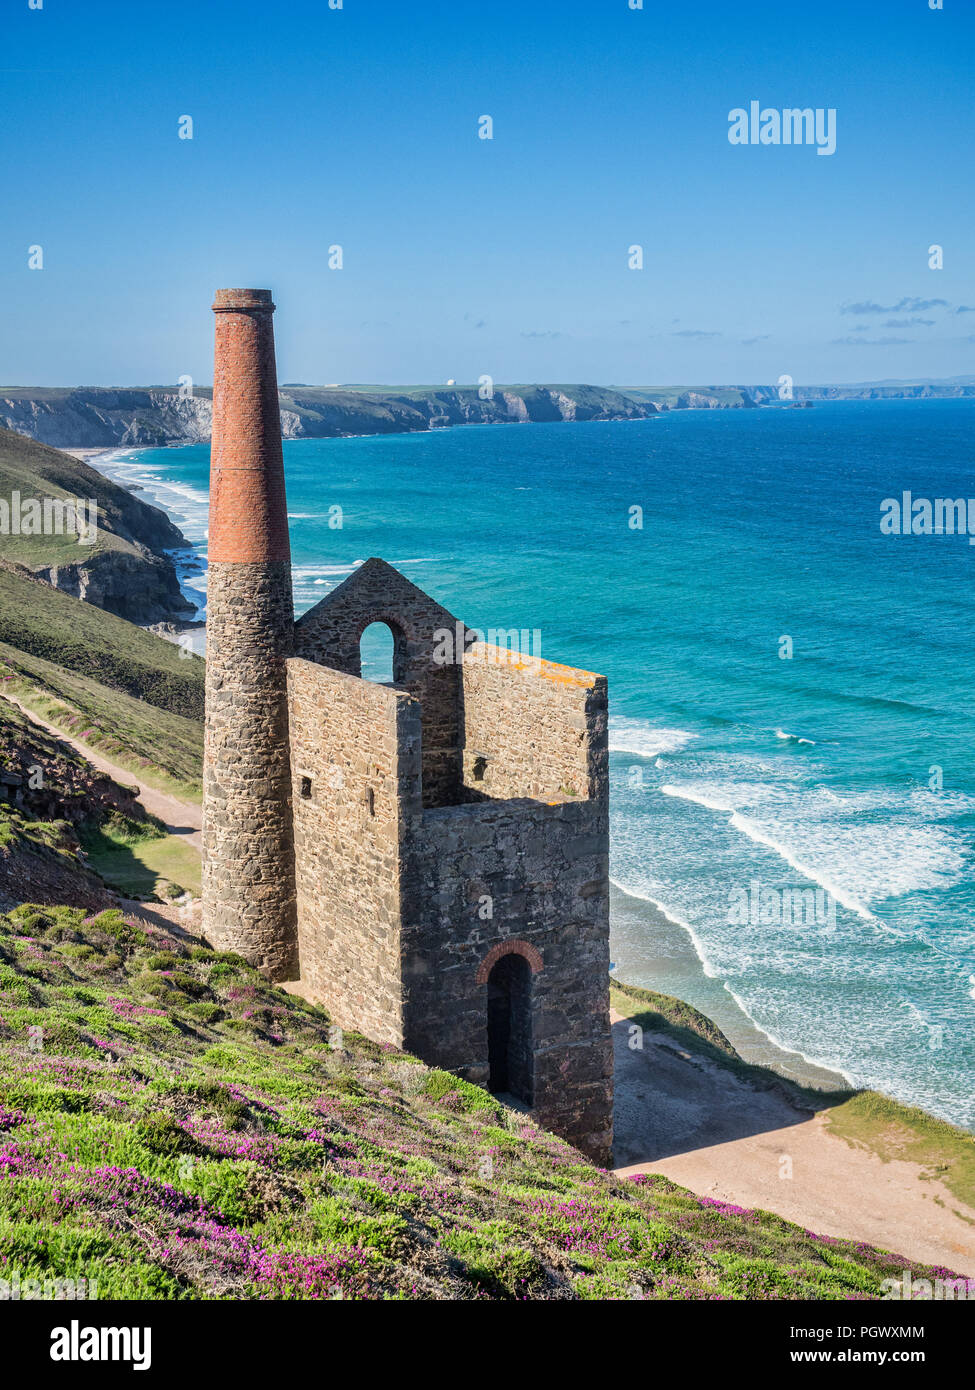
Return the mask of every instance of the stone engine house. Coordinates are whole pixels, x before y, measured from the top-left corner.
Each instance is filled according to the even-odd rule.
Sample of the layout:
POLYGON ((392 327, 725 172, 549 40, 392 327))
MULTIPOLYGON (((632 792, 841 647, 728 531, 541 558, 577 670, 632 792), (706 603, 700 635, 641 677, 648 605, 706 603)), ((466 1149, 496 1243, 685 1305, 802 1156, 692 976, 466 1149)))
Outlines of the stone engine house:
POLYGON ((513 1100, 603 1165, 612 1154, 612 1058, 608 998, 608 755, 606 678, 491 646, 384 561, 372 558, 295 623, 269 292, 218 291, 209 555, 204 813, 204 929, 215 944, 241 953, 279 982, 301 978, 304 992, 327 1007, 337 1024, 394 1045, 513 1100), (393 681, 383 684, 361 678, 360 638, 377 621, 393 635, 393 681))

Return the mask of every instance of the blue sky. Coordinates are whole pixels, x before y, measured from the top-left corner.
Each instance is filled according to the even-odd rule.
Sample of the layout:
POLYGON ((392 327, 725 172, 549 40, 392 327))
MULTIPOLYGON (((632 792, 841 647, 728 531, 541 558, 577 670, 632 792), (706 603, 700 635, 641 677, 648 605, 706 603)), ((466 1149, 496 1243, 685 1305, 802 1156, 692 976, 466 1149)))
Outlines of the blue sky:
POLYGON ((800 383, 952 375, 975 371, 975 293, 972 155, 975 2, 947 0, 938 12, 924 0, 824 0, 786 5, 748 0, 645 0, 641 11, 620 0, 347 0, 335 11, 323 0, 218 0, 187 5, 128 0, 3 0, 0 40, 0 294, 0 381, 9 384, 135 384, 212 379, 212 290, 223 285, 269 286, 275 292, 280 380, 314 382, 548 381, 641 384, 774 381, 784 371, 800 383), (755 99, 764 107, 836 108, 837 152, 821 157, 814 146, 730 145, 728 112, 755 99), (928 245, 944 246, 944 270, 928 269, 928 245), (28 270, 28 246, 43 246, 43 270, 28 270), (644 270, 628 269, 627 249, 643 246, 644 270), (478 139, 478 117, 493 117, 494 140, 478 139), (343 246, 343 269, 328 269, 328 247, 343 246), (178 139, 180 116, 193 116, 193 140, 178 139))

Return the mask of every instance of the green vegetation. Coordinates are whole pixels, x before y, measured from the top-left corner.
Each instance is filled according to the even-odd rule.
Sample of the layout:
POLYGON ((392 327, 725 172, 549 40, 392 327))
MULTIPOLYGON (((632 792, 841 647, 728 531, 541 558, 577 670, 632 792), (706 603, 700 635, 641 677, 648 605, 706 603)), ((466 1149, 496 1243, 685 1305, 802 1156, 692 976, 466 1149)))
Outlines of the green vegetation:
POLYGON ((201 860, 199 851, 180 836, 169 834, 156 822, 144 827, 119 822, 87 827, 82 831, 81 840, 89 865, 104 881, 127 897, 139 900, 176 897, 186 890, 199 897, 201 890, 201 860))
POLYGON ((625 387, 620 389, 625 395, 633 400, 676 408, 680 398, 688 393, 704 397, 711 397, 724 406, 734 407, 743 405, 745 397, 743 388, 732 386, 677 386, 659 387, 625 387))
POLYGON ((12 807, 0 804, 0 849, 5 849, 21 841, 33 848, 39 847, 59 852, 65 851, 70 841, 70 826, 62 820, 42 821, 28 818, 12 807))
MULTIPOLYGON (((81 461, 13 431, 0 428, 0 495, 9 505, 15 492, 23 499, 94 500, 97 504, 97 536, 94 545, 79 546, 76 531, 44 535, 19 535, 10 533, 0 536, 0 551, 6 559, 31 568, 91 563, 92 558, 110 551, 127 557, 137 565, 144 559, 146 550, 158 553, 161 546, 177 547, 183 539, 162 511, 152 508, 81 461)), ((66 406, 69 393, 54 390, 42 394, 66 406)))
POLYGON ((659 1176, 619 1181, 481 1090, 392 1049, 331 1029, 325 1012, 270 985, 236 956, 217 953, 200 942, 133 925, 115 910, 87 919, 81 911, 25 905, 0 920, 0 1255, 5 1275, 96 1280, 99 1299, 295 1298, 462 1299, 872 1298, 904 1267, 900 1257, 805 1231, 777 1217, 694 1196, 659 1176))
MULTIPOLYGON (((57 903, 104 904, 108 895, 91 870, 112 887, 138 898, 179 896, 185 889, 200 892, 200 855, 182 836, 168 835, 163 824, 148 814, 133 789, 96 770, 83 755, 36 723, 8 699, 0 698, 0 780, 13 791, 17 801, 0 802, 0 906, 8 907, 26 897, 57 903), (89 855, 87 866, 77 856, 82 844, 89 855)), ((110 708, 126 701, 148 731, 155 720, 162 726, 179 719, 103 688, 100 693, 110 708)), ((9 695, 17 680, 0 675, 0 690, 9 695)), ((73 720, 64 705, 57 707, 63 722, 72 728, 73 720)), ((92 682, 83 682, 86 696, 100 689, 92 682)), ((164 736, 160 726, 152 734, 156 747, 164 736)), ((82 726, 90 741, 95 742, 95 730, 82 726)), ((42 703, 41 692, 30 686, 29 693, 42 703)), ((54 679, 68 676, 53 666, 54 679)), ((118 718, 115 728, 125 730, 125 719, 118 718)), ((45 715, 56 712, 44 704, 45 715)))
POLYGON ((200 658, 182 653, 178 647, 106 611, 66 595, 12 567, 0 564, 0 642, 163 710, 190 720, 202 720, 204 665, 200 658))
POLYGON ((133 773, 142 782, 185 801, 200 802, 202 791, 202 723, 196 719, 162 709, 42 658, 31 656, 0 641, 0 693, 12 694, 20 703, 79 742, 133 773))
MULTIPOLYGON (((906 1106, 873 1091, 863 1091, 853 1095, 843 1103, 830 1110, 828 1116, 831 1132, 850 1143, 867 1147, 886 1161, 898 1159, 915 1163, 925 1169, 928 1177, 941 1180, 963 1205, 975 1210, 975 1136, 929 1114, 919 1108, 906 1106)), ((964 1220, 971 1220, 970 1214, 957 1212, 964 1220)))
POLYGON ((696 1041, 703 1040, 734 1060, 739 1054, 714 1022, 690 1005, 673 997, 630 985, 615 979, 611 979, 611 1006, 624 1017, 632 1017, 645 1028, 667 1033, 678 1041, 688 1042, 687 1034, 694 1034, 696 1041))
POLYGON ((28 896, 69 897, 72 901, 91 904, 105 901, 105 892, 99 880, 82 865, 77 857, 78 842, 71 824, 62 820, 45 820, 30 817, 9 805, 0 802, 0 909, 12 906, 28 896))

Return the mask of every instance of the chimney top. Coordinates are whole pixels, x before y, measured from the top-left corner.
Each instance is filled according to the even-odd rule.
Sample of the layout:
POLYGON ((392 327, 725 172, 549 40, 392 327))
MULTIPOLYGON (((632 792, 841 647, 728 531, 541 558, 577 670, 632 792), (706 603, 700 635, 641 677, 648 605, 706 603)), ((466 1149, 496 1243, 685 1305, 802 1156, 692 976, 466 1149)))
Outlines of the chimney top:
POLYGON ((215 340, 211 461, 210 516, 208 551, 210 562, 288 562, 290 555, 281 437, 280 410, 276 379, 271 291, 250 289, 222 289, 215 297, 215 340))
POLYGON ((212 307, 214 312, 229 312, 247 310, 261 310, 273 312, 276 307, 272 301, 272 291, 265 289, 241 288, 217 289, 212 307))

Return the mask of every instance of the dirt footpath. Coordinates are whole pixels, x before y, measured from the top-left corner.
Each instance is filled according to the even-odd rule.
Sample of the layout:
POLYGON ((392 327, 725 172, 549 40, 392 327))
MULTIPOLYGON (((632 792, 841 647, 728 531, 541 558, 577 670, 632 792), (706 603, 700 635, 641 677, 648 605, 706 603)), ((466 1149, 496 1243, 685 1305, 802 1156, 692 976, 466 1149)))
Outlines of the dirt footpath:
POLYGON ((202 807, 185 802, 151 787, 140 781, 133 772, 113 763, 56 725, 47 721, 11 695, 5 693, 2 698, 14 705, 33 722, 73 748, 93 766, 125 786, 138 786, 140 800, 145 809, 164 823, 171 834, 179 836, 202 852, 202 807))

